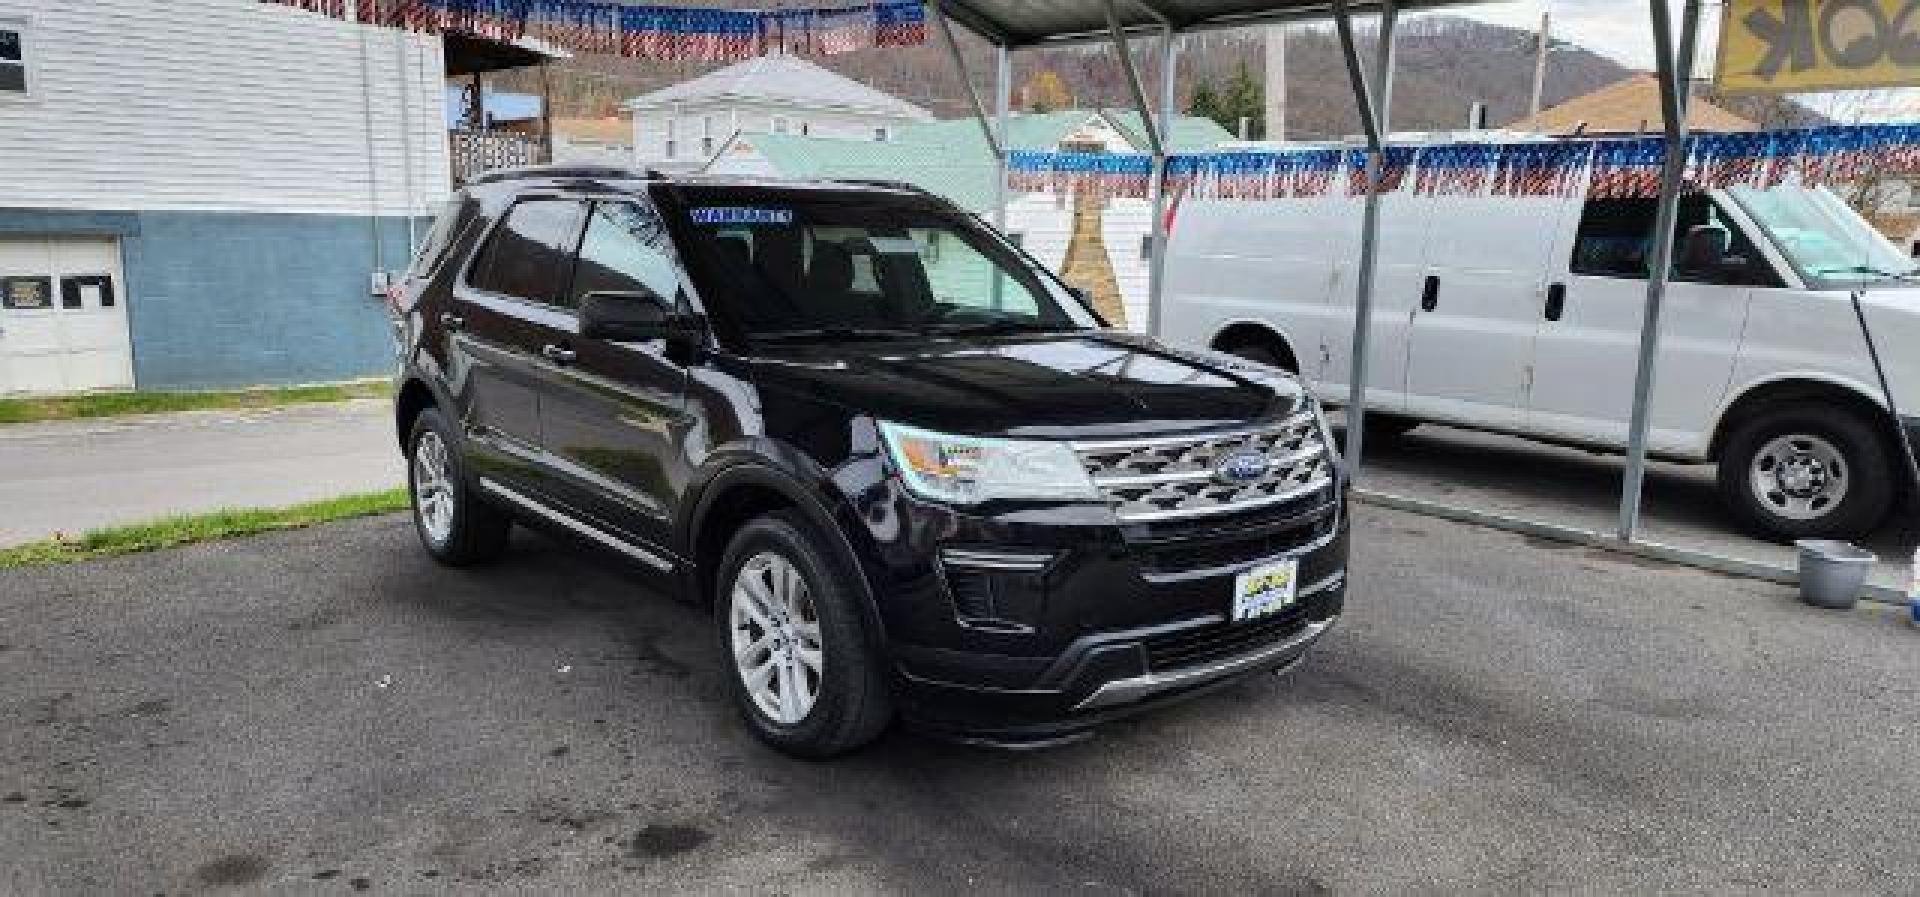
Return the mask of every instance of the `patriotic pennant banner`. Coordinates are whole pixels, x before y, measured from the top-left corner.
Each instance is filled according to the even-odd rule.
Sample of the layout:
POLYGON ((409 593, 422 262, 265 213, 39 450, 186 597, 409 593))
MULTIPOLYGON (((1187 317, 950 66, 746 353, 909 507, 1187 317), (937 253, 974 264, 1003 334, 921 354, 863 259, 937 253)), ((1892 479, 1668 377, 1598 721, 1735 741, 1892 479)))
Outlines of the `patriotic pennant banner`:
MULTIPOLYGON (((1659 192, 1666 145, 1659 137, 1492 144, 1460 144, 1386 147, 1378 189, 1385 194, 1409 188, 1421 195, 1655 197, 1659 192)), ((1807 187, 1850 182, 1870 171, 1920 175, 1920 125, 1832 126, 1801 130, 1701 135, 1688 139, 1684 189, 1693 192, 1737 186, 1772 187, 1792 180, 1807 187)), ((1168 191, 1196 198, 1255 200, 1323 196, 1337 179, 1351 196, 1368 193, 1365 150, 1313 149, 1294 151, 1232 151, 1172 156, 1167 162, 1168 191)), ((1148 197, 1152 165, 1147 155, 1015 152, 1009 155, 1010 189, 1025 191, 1096 191, 1106 196, 1148 197)))
POLYGON ((830 55, 868 48, 919 45, 926 40, 925 10, 920 0, 900 0, 841 7, 764 10, 738 10, 629 5, 605 0, 279 0, 260 0, 334 18, 431 34, 459 33, 506 41, 529 37, 568 51, 668 61, 738 61, 775 51, 812 55, 830 55))

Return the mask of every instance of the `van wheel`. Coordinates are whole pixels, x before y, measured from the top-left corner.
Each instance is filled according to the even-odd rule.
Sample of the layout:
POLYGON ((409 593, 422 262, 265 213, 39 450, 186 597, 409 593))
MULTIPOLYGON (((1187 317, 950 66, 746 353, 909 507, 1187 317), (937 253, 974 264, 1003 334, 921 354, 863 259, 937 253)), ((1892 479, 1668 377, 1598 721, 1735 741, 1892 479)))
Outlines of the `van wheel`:
POLYGON ((1868 534, 1885 519, 1897 489, 1892 456, 1874 425, 1852 412, 1826 405, 1801 403, 1766 412, 1742 424, 1728 437, 1717 471, 1719 487, 1734 514, 1751 529, 1781 540, 1815 537, 1858 537, 1868 534))
POLYGON ((427 409, 417 417, 408 443, 408 474, 411 503, 417 534, 430 555, 442 564, 458 567, 483 563, 499 556, 508 544, 512 518, 479 498, 470 485, 455 433, 437 409, 427 409))
POLYGON ((808 759, 828 758, 867 745, 882 733, 892 718, 891 696, 882 661, 870 645, 861 611, 858 584, 804 518, 793 512, 780 512, 751 521, 731 540, 716 579, 715 610, 718 634, 734 702, 756 736, 781 752, 808 759))

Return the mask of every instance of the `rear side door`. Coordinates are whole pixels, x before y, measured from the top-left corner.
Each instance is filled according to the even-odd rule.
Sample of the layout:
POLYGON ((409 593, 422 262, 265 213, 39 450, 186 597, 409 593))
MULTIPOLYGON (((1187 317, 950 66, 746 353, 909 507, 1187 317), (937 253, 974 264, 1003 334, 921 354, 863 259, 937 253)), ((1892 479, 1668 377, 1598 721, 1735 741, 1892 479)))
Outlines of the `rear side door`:
MULTIPOLYGON (((1381 196, 1374 295, 1371 307, 1367 375, 1369 409, 1400 413, 1407 405, 1410 326, 1417 304, 1437 214, 1435 198, 1401 189, 1381 196)), ((1357 309, 1357 261, 1359 254, 1359 226, 1363 218, 1364 197, 1345 199, 1347 213, 1329 224, 1343 228, 1327 307, 1331 311, 1324 334, 1322 392, 1335 402, 1346 403, 1351 380, 1352 346, 1357 309)))
POLYGON ((1521 427, 1526 413, 1526 379, 1537 326, 1537 298, 1543 289, 1557 222, 1569 203, 1559 197, 1471 196, 1443 198, 1432 226, 1425 271, 1418 283, 1405 285, 1415 299, 1409 327, 1407 366, 1407 409, 1415 417, 1503 429, 1521 427))
POLYGON ((560 303, 570 276, 572 255, 585 220, 584 202, 560 197, 532 196, 519 199, 494 228, 454 291, 454 301, 440 323, 450 331, 453 385, 481 472, 538 492, 551 493, 553 482, 542 466, 540 396, 554 384, 556 368, 548 356, 573 336, 575 318, 560 303))
MULTIPOLYGON (((555 377, 541 404, 543 443, 567 506, 656 549, 670 546, 671 509, 691 466, 679 447, 685 443, 686 347, 662 340, 619 342, 568 335, 561 342, 555 377)), ((680 272, 659 212, 645 199, 625 197, 598 201, 590 208, 570 286, 561 303, 572 311, 583 297, 594 292, 631 293, 643 288, 685 304, 680 272)))
MULTIPOLYGON (((1540 308, 1527 427, 1533 433, 1607 445, 1625 445, 1635 383, 1656 203, 1654 199, 1588 199, 1540 308)), ((1754 289, 1779 285, 1776 275, 1736 220, 1703 194, 1682 199, 1674 239, 1681 242, 1693 226, 1714 222, 1731 230, 1727 262, 1691 271, 1675 252, 1676 261, 1664 303, 1650 435, 1654 447, 1685 453, 1704 446, 1705 433, 1727 389, 1754 289)))

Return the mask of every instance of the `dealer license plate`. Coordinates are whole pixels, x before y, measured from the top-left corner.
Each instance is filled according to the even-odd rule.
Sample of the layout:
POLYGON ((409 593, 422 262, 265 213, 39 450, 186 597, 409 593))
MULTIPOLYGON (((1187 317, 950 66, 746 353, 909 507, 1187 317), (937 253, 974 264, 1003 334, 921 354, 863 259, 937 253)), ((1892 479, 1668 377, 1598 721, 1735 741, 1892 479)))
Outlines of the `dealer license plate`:
POLYGON ((1261 565, 1243 572, 1236 577, 1232 603, 1232 621, 1242 621, 1256 619, 1281 611, 1292 605, 1298 596, 1298 558, 1293 558, 1261 565))

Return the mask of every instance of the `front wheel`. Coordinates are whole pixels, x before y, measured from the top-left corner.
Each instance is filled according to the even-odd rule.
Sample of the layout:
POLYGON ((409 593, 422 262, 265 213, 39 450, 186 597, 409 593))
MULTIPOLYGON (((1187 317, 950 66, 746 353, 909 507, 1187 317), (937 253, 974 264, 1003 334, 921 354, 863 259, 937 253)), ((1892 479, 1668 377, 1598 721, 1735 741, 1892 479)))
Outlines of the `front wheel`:
POLYGON ((1750 528, 1782 540, 1816 537, 1852 538, 1867 535, 1885 519, 1897 491, 1892 453, 1875 427, 1855 413, 1828 405, 1805 403, 1763 413, 1737 427, 1727 440, 1718 468, 1719 487, 1733 512, 1750 528))
POLYGON ((479 499, 471 487, 455 433, 437 409, 428 409, 417 417, 408 442, 408 481, 414 520, 422 544, 437 561, 450 566, 467 566, 485 562, 501 555, 508 543, 512 521, 506 514, 479 499))
POLYGON ((735 703, 756 736, 784 753, 811 759, 826 758, 861 747, 879 736, 891 719, 891 697, 881 661, 869 645, 857 583, 803 517, 787 511, 750 521, 732 540, 716 579, 715 615, 735 703))

